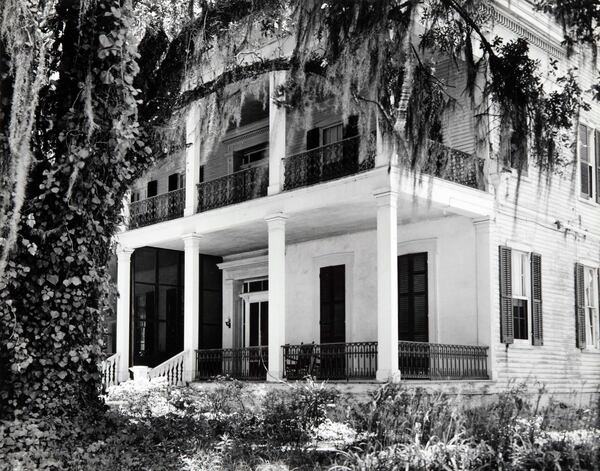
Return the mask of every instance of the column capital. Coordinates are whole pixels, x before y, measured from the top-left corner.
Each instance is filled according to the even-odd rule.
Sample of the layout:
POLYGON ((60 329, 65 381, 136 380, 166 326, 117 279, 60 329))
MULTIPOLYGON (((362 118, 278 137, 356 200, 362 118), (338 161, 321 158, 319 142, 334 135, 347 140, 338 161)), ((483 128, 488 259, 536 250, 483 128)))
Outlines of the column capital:
POLYGON ((285 223, 288 218, 289 217, 282 212, 277 212, 279 213, 275 213, 265 216, 265 220, 269 226, 276 225, 285 225, 285 223))
POLYGON ((189 233, 191 234, 186 234, 181 237, 184 243, 184 247, 199 247, 200 242, 202 238, 202 235, 195 233, 189 233))
POLYGON ((117 256, 118 260, 126 261, 129 260, 135 249, 127 247, 119 246, 116 251, 117 256))
POLYGON ((495 220, 491 217, 487 216, 485 217, 477 218, 472 220, 473 225, 477 228, 487 227, 492 224, 495 220))
POLYGON ((386 187, 388 188, 384 188, 376 189, 373 193, 375 198, 378 206, 397 205, 398 191, 394 188, 386 187))

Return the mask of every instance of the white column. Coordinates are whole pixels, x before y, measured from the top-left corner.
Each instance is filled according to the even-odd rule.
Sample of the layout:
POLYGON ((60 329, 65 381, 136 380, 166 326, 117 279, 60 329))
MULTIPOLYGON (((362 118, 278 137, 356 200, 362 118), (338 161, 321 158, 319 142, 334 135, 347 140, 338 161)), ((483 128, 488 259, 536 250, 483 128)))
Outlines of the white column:
POLYGON ((269 93, 270 100, 269 109, 269 180, 268 195, 279 193, 282 189, 283 183, 283 161, 286 151, 286 108, 277 106, 274 102, 273 98, 284 98, 279 95, 277 90, 279 86, 284 84, 286 80, 286 71, 275 71, 270 73, 269 82, 270 86, 269 93))
POLYGON ((268 339, 268 361, 269 373, 267 377, 267 381, 279 381, 283 376, 283 370, 282 347, 285 343, 285 317, 286 313, 285 304, 285 224, 287 217, 282 212, 265 218, 268 225, 268 247, 269 313, 268 322, 269 326, 268 339))
POLYGON ((398 366, 398 304, 397 281, 398 277, 397 266, 397 201, 398 193, 394 190, 388 188, 374 192, 377 203, 377 321, 378 343, 378 369, 376 375, 378 381, 397 381, 401 378, 398 366))
POLYGON ((484 218, 473 221, 476 237, 476 283, 477 317, 476 321, 477 329, 477 345, 488 346, 488 374, 491 379, 495 379, 495 355, 493 344, 495 324, 492 319, 496 319, 492 314, 498 312, 498 308, 494 303, 495 297, 493 288, 497 282, 496 274, 497 269, 494 263, 497 251, 493 243, 493 222, 491 218, 484 218))
POLYGON ((184 349, 187 353, 186 363, 184 369, 184 377, 185 381, 193 381, 195 374, 195 353, 199 346, 199 292, 200 270, 199 249, 201 236, 197 234, 190 234, 183 237, 184 245, 184 349))
POLYGON ((116 337, 116 351, 119 355, 118 376, 120 382, 129 380, 130 335, 131 305, 131 257, 133 249, 120 247, 117 251, 117 281, 118 299, 117 304, 116 337))
POLYGON ((198 106, 192 105, 186 117, 186 179, 185 177, 186 195, 184 216, 193 215, 196 211, 198 198, 197 185, 199 180, 200 158, 200 136, 199 129, 200 121, 199 117, 198 106))

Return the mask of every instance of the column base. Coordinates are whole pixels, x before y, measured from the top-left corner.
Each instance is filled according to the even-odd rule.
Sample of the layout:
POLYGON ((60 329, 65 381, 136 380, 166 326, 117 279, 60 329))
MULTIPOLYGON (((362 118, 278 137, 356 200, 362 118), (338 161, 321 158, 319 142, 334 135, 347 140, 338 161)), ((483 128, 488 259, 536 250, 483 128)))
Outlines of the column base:
POLYGON ((283 377, 283 372, 281 371, 277 371, 269 370, 266 377, 266 381, 269 382, 280 382, 285 381, 283 377))
POLYGON ((267 195, 270 195, 277 194, 281 192, 281 187, 280 189, 279 185, 269 185, 267 189, 267 195))
POLYGON ((378 369, 376 373, 376 381, 381 382, 385 382, 398 383, 401 379, 401 375, 399 370, 384 369, 378 369))
POLYGON ((184 208, 183 215, 185 217, 190 216, 195 214, 195 209, 193 208, 186 208, 188 207, 184 208))

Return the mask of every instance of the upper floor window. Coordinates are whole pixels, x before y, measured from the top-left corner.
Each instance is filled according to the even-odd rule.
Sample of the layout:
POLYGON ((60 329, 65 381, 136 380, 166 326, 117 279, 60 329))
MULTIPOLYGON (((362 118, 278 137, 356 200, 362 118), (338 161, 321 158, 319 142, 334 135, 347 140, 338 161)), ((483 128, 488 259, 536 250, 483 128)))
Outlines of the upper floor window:
POLYGON ((185 174, 176 173, 174 174, 169 175, 168 180, 168 192, 170 192, 176 190, 185 186, 185 174))
POLYGON ((590 199, 595 198, 596 202, 600 203, 600 131, 592 129, 584 125, 579 125, 578 147, 579 163, 580 194, 583 198, 590 199))
POLYGON ((149 198, 157 195, 158 193, 158 181, 156 180, 152 180, 147 183, 147 198, 149 198))
POLYGON ((234 155, 237 169, 244 169, 256 166, 268 160, 268 141, 236 152, 234 155))

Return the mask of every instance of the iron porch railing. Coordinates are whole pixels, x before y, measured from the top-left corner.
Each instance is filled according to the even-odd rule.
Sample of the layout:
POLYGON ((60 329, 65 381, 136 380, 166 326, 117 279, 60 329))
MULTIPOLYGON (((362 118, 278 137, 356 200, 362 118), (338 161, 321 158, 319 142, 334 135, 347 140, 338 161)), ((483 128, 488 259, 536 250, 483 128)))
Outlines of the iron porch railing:
POLYGON ((229 376, 236 379, 245 380, 255 380, 262 381, 266 380, 266 375, 268 368, 268 346, 261 346, 259 347, 250 347, 235 349, 208 349, 196 351, 196 363, 197 367, 196 380, 209 379, 218 376, 229 376))
POLYGON ((331 180, 358 173, 373 168, 375 162, 372 153, 363 161, 359 163, 360 136, 355 136, 334 143, 312 149, 301 153, 286 157, 284 161, 284 190, 288 190, 331 180))
POLYGON ((377 369, 377 342, 354 342, 346 343, 283 345, 284 363, 284 376, 288 379, 301 379, 307 376, 313 376, 319 379, 337 380, 374 379, 377 369))
POLYGON ((399 367, 402 379, 418 379, 429 380, 434 379, 438 380, 445 379, 451 380, 456 379, 488 379, 487 366, 487 355, 488 347, 482 346, 472 346, 404 341, 398 341, 399 367))
POLYGON ((474 155, 466 153, 459 150, 448 147, 438 142, 432 141, 428 141, 428 159, 422 169, 423 173, 427 174, 477 189, 484 189, 483 166, 484 160, 474 155))
POLYGON ((133 229, 146 226, 164 221, 175 219, 183 216, 185 204, 185 188, 181 188, 176 190, 149 198, 130 203, 129 210, 129 229, 133 229))
POLYGON ((261 197, 266 196, 269 182, 269 175, 268 165, 261 165, 232 173, 228 175, 204 182, 197 185, 198 193, 198 212, 201 212, 261 197))

